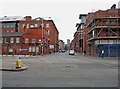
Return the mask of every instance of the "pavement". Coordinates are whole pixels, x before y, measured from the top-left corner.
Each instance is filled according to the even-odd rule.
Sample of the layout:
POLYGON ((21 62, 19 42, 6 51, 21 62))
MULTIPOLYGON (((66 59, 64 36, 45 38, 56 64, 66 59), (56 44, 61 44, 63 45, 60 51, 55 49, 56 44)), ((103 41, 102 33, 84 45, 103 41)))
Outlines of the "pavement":
POLYGON ((10 56, 4 56, 6 57, 2 57, 0 63, 0 70, 3 71, 21 71, 29 69, 27 68, 29 67, 22 62, 21 68, 16 68, 16 63, 17 57, 15 55, 14 57, 10 56))

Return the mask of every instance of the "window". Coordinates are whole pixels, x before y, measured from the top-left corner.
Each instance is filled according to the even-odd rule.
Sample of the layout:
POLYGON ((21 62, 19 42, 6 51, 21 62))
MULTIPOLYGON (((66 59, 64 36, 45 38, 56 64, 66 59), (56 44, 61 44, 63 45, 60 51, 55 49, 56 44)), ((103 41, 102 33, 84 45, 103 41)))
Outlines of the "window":
POLYGON ((50 30, 48 30, 48 35, 50 35, 50 30))
POLYGON ((48 22, 46 25, 46 28, 49 28, 50 26, 50 24, 48 22))
POLYGON ((13 52, 13 49, 11 48, 10 47, 9 52, 13 52))
POLYGON ((38 26, 38 24, 35 24, 36 29, 38 26))
POLYGON ((19 43, 19 39, 20 40, 18 36, 16 39, 16 43, 19 43))
POLYGON ((95 34, 95 33, 93 29, 92 34, 93 38, 95 34))
POLYGON ((3 43, 3 38, 0 37, 0 43, 3 43))
POLYGON ((7 28, 9 28, 9 25, 7 25, 7 28))
POLYGON ((5 43, 9 43, 9 38, 5 38, 5 43))
POLYGON ((35 47, 33 47, 32 50, 32 52, 35 52, 35 47))
POLYGON ((39 48, 37 46, 36 48, 36 52, 39 52, 39 48))
POLYGON ((34 25, 30 25, 30 28, 34 28, 34 25))
POLYGON ((114 23, 118 20, 116 19, 111 19, 112 24, 116 24, 114 23))
POLYGON ((13 25, 9 26, 12 28, 13 28, 13 25))
POLYGON ((29 47, 29 52, 31 52, 31 47, 29 47))
POLYGON ((10 43, 14 43, 14 38, 12 38, 14 37, 10 38, 10 43))
POLYGON ((25 38, 25 43, 29 43, 29 39, 27 38, 25 38))
POLYGON ((22 28, 25 28, 25 24, 22 24, 22 28))
POLYGON ((29 28, 29 24, 27 24, 27 28, 29 28))
POLYGON ((35 43, 36 42, 36 38, 32 38, 32 43, 35 43))

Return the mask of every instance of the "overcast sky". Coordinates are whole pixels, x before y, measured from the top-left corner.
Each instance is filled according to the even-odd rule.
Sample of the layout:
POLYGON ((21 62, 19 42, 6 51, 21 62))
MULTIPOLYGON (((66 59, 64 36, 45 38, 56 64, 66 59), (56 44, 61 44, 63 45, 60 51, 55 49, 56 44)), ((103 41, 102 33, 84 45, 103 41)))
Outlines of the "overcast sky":
POLYGON ((76 23, 78 23, 80 22, 79 18, 79 14, 87 14, 89 12, 100 10, 100 9, 103 10, 109 9, 113 4, 117 4, 117 8, 118 7, 118 3, 120 0, 18 0, 20 1, 14 0, 2 0, 0 3, 0 17, 7 16, 32 16, 33 18, 40 17, 51 17, 55 23, 56 26, 59 32, 59 39, 65 40, 64 41, 65 43, 67 39, 73 40, 73 35, 76 30, 76 23))

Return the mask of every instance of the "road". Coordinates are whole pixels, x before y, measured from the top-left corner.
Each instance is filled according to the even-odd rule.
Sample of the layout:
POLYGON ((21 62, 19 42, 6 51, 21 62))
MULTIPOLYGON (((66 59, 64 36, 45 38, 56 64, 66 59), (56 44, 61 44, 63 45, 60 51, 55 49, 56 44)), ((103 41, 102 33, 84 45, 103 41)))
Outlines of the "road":
MULTIPOLYGON (((41 56, 37 57, 31 57, 27 59, 22 59, 22 60, 25 64, 29 66, 28 70, 23 71, 19 72, 15 72, 5 71, 2 72, 2 86, 5 87, 117 87, 118 85, 118 70, 117 63, 118 63, 116 59, 105 59, 94 57, 89 57, 78 54, 74 55, 68 55, 67 51, 66 53, 57 53, 49 55, 41 56)), ((14 61, 17 59, 10 57, 4 57, 2 62, 7 61, 14 61)))

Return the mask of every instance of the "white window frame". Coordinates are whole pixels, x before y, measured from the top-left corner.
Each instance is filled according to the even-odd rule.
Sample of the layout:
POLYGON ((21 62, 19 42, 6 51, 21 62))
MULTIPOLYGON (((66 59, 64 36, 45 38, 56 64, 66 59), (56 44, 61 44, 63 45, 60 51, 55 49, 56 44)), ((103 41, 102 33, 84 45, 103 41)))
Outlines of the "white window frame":
POLYGON ((10 39, 10 43, 14 43, 14 38, 12 36, 10 39))
POLYGON ((35 24, 34 27, 37 28, 38 26, 38 24, 35 24))
POLYGON ((16 43, 20 43, 20 38, 18 37, 16 37, 16 43))
POLYGON ((11 48, 9 48, 9 52, 13 52, 13 49, 11 48))
POLYGON ((36 38, 32 38, 32 43, 36 43, 36 38), (34 39, 34 40, 33 41, 33 39, 34 39))
POLYGON ((32 24, 31 23, 30 28, 34 28, 35 26, 32 24))
POLYGON ((32 47, 32 52, 35 52, 35 47, 32 47))
POLYGON ((46 28, 49 28, 50 26, 50 24, 48 22, 46 25, 46 28))
POLYGON ((48 35, 50 35, 50 30, 48 30, 48 35))
POLYGON ((29 43, 29 38, 25 38, 25 43, 29 43))
POLYGON ((32 52, 31 49, 32 51, 32 47, 29 47, 29 52, 32 52))
POLYGON ((39 52, 39 47, 36 47, 36 52, 39 52))
POLYGON ((29 24, 27 24, 27 28, 29 28, 29 24))
POLYGON ((22 24, 22 28, 25 28, 25 24, 22 24))
POLYGON ((13 28, 13 25, 9 26, 12 28, 13 28))

